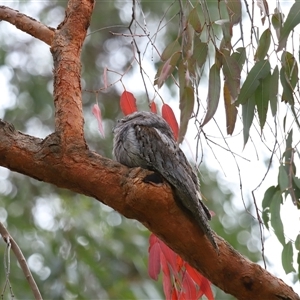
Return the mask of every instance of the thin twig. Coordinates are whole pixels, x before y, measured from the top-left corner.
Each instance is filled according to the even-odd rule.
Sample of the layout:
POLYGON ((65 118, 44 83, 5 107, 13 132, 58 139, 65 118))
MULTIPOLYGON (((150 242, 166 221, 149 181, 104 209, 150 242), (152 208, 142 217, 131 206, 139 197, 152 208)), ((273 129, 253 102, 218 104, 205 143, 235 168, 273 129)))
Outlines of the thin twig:
POLYGON ((15 255, 22 269, 25 276, 29 283, 31 289, 36 300, 42 300, 42 297, 36 283, 28 266, 25 258, 21 250, 18 245, 11 236, 3 224, 0 221, 0 234, 2 235, 4 242, 11 245, 11 248, 15 255))

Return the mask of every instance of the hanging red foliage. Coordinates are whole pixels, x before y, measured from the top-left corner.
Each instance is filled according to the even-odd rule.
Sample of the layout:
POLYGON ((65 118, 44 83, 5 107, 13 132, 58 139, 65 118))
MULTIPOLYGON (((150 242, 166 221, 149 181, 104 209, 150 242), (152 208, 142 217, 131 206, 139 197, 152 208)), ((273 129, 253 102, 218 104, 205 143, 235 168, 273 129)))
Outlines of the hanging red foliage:
POLYGON ((171 107, 167 104, 163 104, 162 109, 162 116, 167 122, 170 126, 173 132, 175 140, 179 139, 178 138, 179 131, 179 127, 173 111, 171 107))
POLYGON ((120 99, 120 107, 125 116, 137 111, 136 100, 132 93, 125 91, 124 91, 121 96, 120 99))
POLYGON ((93 109, 92 107, 92 112, 95 117, 96 117, 98 124, 98 129, 100 133, 100 134, 104 139, 105 135, 102 122, 102 118, 101 111, 98 105, 99 104, 94 104, 93 109))
POLYGON ((210 287, 210 282, 197 271, 193 268, 178 255, 153 234, 151 234, 149 240, 149 259, 148 268, 149 276, 156 281, 162 268, 163 274, 163 286, 166 299, 178 300, 193 299, 198 299, 204 295, 210 300, 214 299, 212 291, 210 287))

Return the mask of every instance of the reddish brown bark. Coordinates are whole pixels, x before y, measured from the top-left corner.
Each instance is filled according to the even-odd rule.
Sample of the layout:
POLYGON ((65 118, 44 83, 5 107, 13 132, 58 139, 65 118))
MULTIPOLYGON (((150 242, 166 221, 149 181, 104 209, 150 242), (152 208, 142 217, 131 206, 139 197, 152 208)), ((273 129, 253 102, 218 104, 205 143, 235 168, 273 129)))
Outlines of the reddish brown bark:
POLYGON ((90 196, 110 206, 128 218, 137 219, 147 227, 213 283, 226 292, 235 296, 239 299, 300 299, 298 295, 286 284, 263 269, 258 265, 251 262, 242 256, 220 237, 216 237, 220 251, 219 256, 196 224, 178 208, 174 201, 171 189, 167 184, 157 185, 143 182, 144 178, 151 172, 138 168, 130 169, 90 151, 86 145, 83 134, 83 122, 81 102, 80 77, 80 52, 92 12, 93 1, 83 0, 70 0, 68 6, 65 20, 55 32, 51 48, 54 60, 54 95, 56 131, 43 140, 17 132, 11 125, 0 121, 0 165, 45 182, 83 194, 90 196))

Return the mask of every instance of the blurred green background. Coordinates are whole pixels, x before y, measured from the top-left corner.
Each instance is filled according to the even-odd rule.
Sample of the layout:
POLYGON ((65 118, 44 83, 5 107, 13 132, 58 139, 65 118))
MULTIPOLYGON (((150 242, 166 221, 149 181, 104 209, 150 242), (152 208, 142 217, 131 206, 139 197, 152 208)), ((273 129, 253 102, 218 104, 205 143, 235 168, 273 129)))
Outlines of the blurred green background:
MULTIPOLYGON (((44 299, 164 299, 161 279, 157 282, 150 279, 147 273, 148 245, 149 231, 136 221, 125 219, 110 208, 90 198, 70 192, 7 170, 0 167, 0 218, 21 248, 33 273, 44 299)), ((133 60, 131 37, 110 34, 110 32, 129 34, 126 28, 130 22, 132 5, 131 1, 97 1, 88 36, 84 45, 82 55, 82 82, 86 140, 92 149, 107 157, 111 157, 112 143, 111 132, 116 119, 122 116, 119 106, 119 96, 123 89, 119 82, 97 95, 92 92, 104 87, 103 74, 106 67, 121 73, 125 71, 133 60), (101 108, 106 132, 105 138, 100 138, 96 121, 91 112, 97 98, 101 108)), ((0 105, 0 118, 13 123, 17 130, 43 138, 53 131, 54 125, 52 90, 52 58, 48 46, 22 32, 5 22, 0 22, 0 82, 5 85, 0 105)), ((253 240, 254 232, 258 232, 257 225, 245 210, 236 208, 232 203, 233 193, 222 184, 216 182, 217 174, 208 170, 205 165, 201 164, 202 193, 208 199, 207 205, 216 215, 211 222, 212 228, 236 249, 252 261, 257 262, 260 258, 257 238, 253 240)), ((178 34, 178 3, 173 5, 167 1, 141 1, 143 11, 147 18, 147 28, 154 34, 165 13, 168 21, 157 37, 156 46, 161 50, 178 34)), ((55 27, 63 20, 66 1, 7 1, 6 5, 37 19, 50 26, 55 27)), ((16 299, 33 299, 25 278, 12 253, 11 260, 10 280, 16 299)), ((127 89, 137 96, 140 109, 147 109, 146 99, 141 91, 142 86, 137 86, 137 91, 130 86, 137 85, 133 76, 138 76, 138 65, 134 63, 132 68, 126 73, 124 80, 129 80, 127 89)), ((152 45, 147 45, 149 52, 140 54, 150 74, 156 68, 159 61, 157 55, 152 57, 152 45)), ((216 299, 234 299, 213 286, 216 299)), ((5 277, 4 266, 0 263, 0 291, 4 287, 5 277)), ((117 74, 108 72, 109 84, 120 77, 117 74)), ((0 239, 0 257, 4 260, 5 244, 0 239)), ((169 94, 174 96, 174 88, 169 84, 169 94)), ((139 13, 137 18, 143 26, 143 16, 139 13)), ((142 51, 146 46, 143 40, 139 45, 142 51)), ((4 299, 9 299, 9 290, 4 293, 4 299)))

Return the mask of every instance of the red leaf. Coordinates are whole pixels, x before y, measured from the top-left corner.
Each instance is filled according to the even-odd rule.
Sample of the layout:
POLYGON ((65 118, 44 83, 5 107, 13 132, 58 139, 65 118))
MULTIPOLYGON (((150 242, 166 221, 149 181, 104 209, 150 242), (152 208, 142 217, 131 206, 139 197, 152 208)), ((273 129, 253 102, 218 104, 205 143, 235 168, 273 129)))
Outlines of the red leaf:
POLYGON ((183 297, 183 299, 198 299, 197 297, 197 293, 196 286, 189 274, 186 272, 185 271, 183 278, 182 285, 182 289, 181 293, 183 297))
POLYGON ((154 101, 153 100, 150 104, 150 108, 151 112, 155 113, 156 115, 157 113, 157 109, 156 105, 154 101))
POLYGON ((203 294, 209 299, 207 300, 212 300, 214 299, 213 294, 211 289, 209 280, 206 278, 196 270, 187 263, 186 263, 185 267, 186 267, 187 272, 196 284, 199 286, 200 290, 198 295, 197 298, 201 297, 203 294))
POLYGON ((194 269, 178 255, 153 234, 151 234, 149 241, 149 268, 148 270, 150 277, 156 280, 161 268, 163 272, 163 288, 165 296, 167 300, 181 300, 198 299, 204 295, 210 300, 214 300, 213 294, 210 286, 210 282, 203 276, 199 272, 194 269))
POLYGON ((98 105, 99 104, 95 104, 92 109, 92 112, 95 117, 96 117, 98 124, 98 128, 100 133, 103 138, 105 137, 104 131, 102 123, 102 120, 101 111, 98 105))
POLYGON ((162 109, 162 116, 170 126, 173 132, 175 140, 179 139, 178 138, 178 134, 179 130, 178 124, 173 111, 171 107, 167 104, 163 104, 162 109))
POLYGON ((160 256, 161 254, 159 242, 158 238, 153 234, 151 234, 149 240, 150 245, 149 248, 149 254, 148 271, 149 275, 152 279, 157 280, 158 276, 160 272, 160 256))
POLYGON ((120 99, 120 105, 121 109, 125 116, 137 111, 136 100, 132 93, 125 91, 124 91, 121 96, 120 99))

